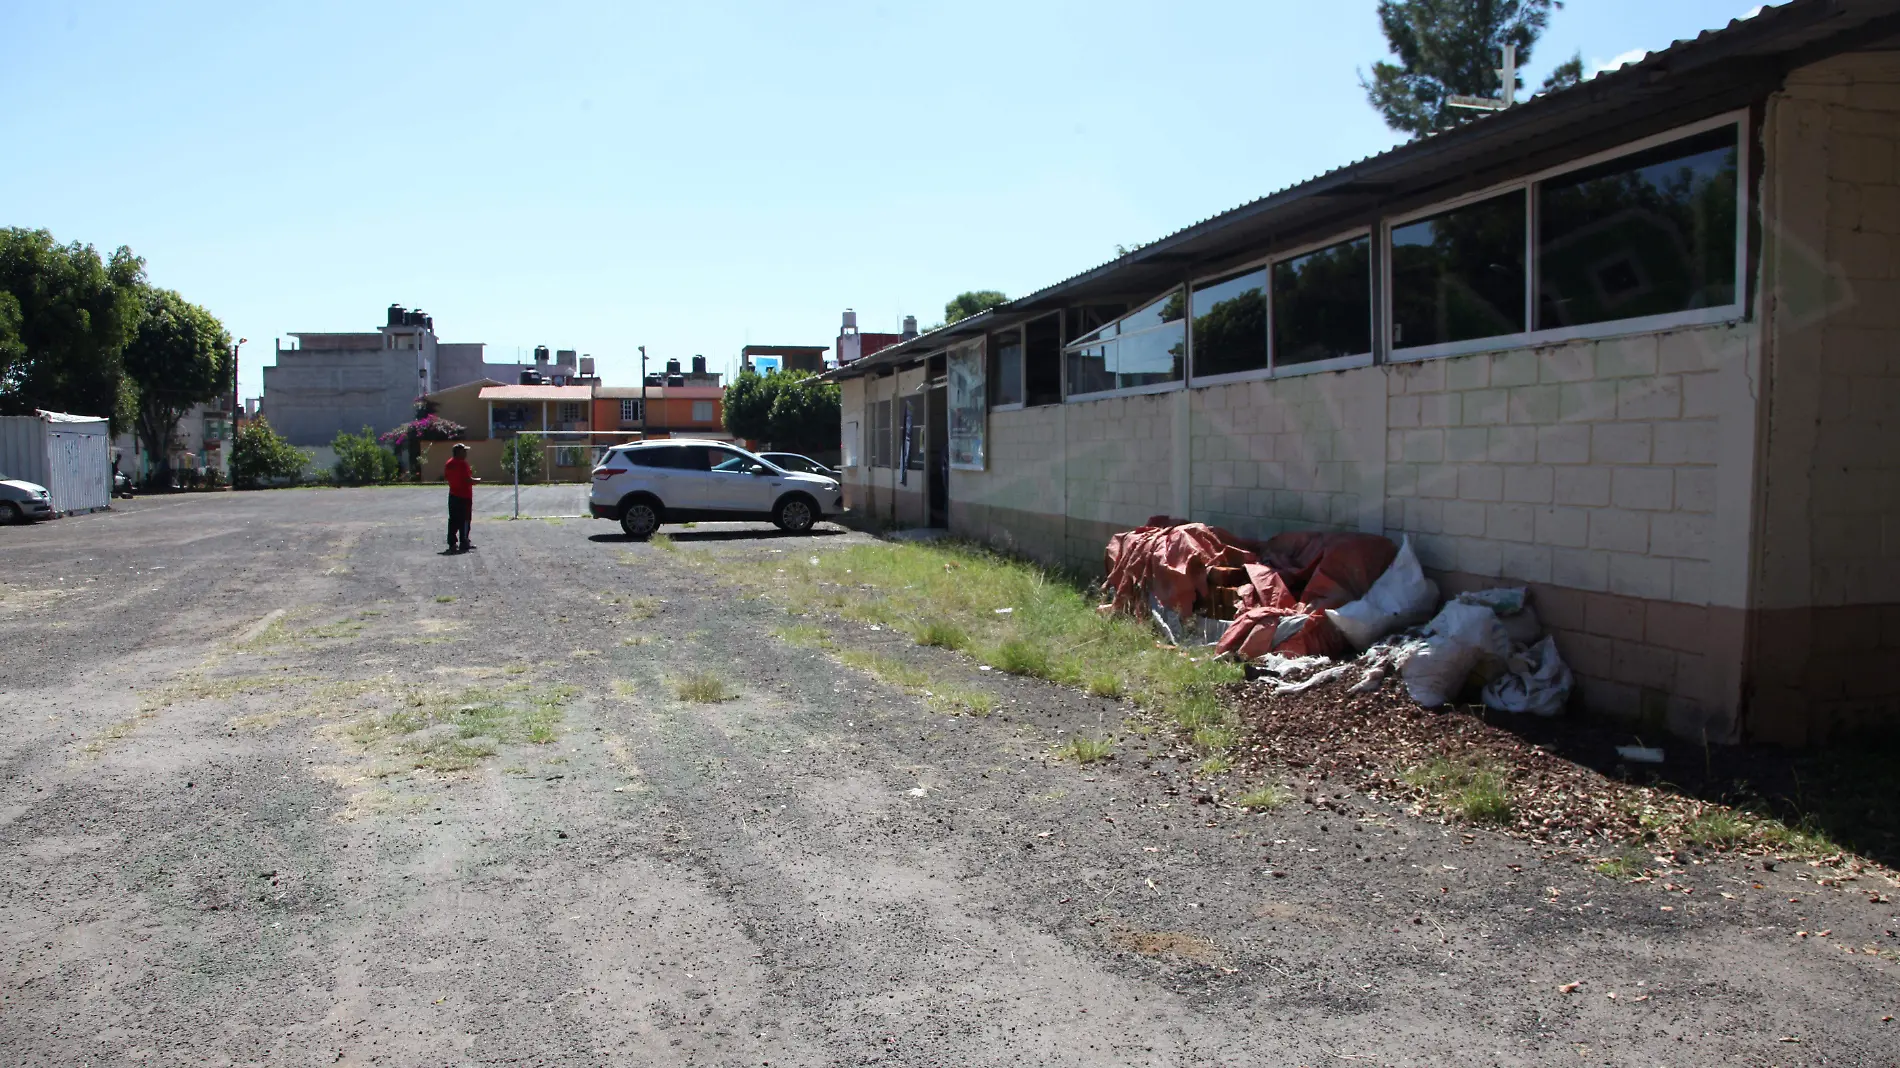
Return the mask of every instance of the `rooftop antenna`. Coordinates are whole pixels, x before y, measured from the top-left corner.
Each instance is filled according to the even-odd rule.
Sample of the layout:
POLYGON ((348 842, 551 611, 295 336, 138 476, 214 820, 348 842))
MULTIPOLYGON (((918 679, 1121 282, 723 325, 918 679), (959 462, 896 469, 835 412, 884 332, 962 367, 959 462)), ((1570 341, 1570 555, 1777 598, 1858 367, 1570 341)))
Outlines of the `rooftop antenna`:
POLYGON ((1493 111, 1504 110, 1514 104, 1517 71, 1515 53, 1515 45, 1506 43, 1503 47, 1503 66, 1495 70, 1502 82, 1502 99, 1459 95, 1447 97, 1447 105, 1451 107, 1493 111))

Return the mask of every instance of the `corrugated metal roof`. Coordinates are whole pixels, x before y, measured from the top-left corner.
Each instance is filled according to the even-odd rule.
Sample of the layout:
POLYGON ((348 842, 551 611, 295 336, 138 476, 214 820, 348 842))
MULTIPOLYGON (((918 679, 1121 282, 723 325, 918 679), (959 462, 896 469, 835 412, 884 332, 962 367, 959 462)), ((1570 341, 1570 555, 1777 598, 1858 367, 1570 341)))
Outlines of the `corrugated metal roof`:
MULTIPOLYGON (((1215 265, 1223 253, 1248 247, 1250 255, 1304 227, 1313 231, 1380 200, 1416 194, 1569 145, 1572 151, 1593 139, 1628 137, 1630 128, 1647 120, 1688 121, 1741 106, 1775 88, 1790 68, 1871 45, 1900 33, 1900 0, 1794 0, 1650 53, 1638 61, 1499 112, 1481 113, 1469 122, 1334 169, 1190 225, 1110 261, 998 306, 985 314, 998 325, 1050 310, 1060 300, 1115 294, 1152 295, 1198 267, 1215 265)), ((890 347, 826 373, 832 379, 851 378, 942 346, 970 319, 890 347)))

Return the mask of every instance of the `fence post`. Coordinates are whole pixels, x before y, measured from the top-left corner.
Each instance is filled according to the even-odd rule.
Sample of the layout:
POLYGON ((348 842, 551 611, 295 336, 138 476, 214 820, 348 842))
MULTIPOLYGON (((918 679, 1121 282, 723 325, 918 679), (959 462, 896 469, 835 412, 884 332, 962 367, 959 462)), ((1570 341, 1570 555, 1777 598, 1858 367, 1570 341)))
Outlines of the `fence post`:
POLYGON ((513 460, 514 497, 513 518, 519 520, 519 508, 520 475, 519 466, 520 455, 519 450, 518 432, 516 438, 511 441, 514 447, 512 450, 513 460))

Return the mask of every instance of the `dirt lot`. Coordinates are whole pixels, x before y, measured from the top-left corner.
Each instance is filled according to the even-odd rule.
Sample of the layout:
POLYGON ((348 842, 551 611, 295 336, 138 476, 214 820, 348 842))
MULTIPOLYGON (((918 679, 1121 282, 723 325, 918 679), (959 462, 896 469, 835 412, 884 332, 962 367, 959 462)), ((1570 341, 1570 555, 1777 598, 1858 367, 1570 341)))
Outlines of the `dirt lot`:
POLYGON ((1821 883, 1817 868, 1715 859, 1648 882, 1618 881, 1518 840, 1445 826, 1361 801, 1347 815, 1300 801, 1261 815, 1201 803, 1160 740, 1083 768, 1051 759, 1066 731, 1121 728, 1129 709, 833 620, 834 641, 931 661, 999 697, 993 715, 949 715, 772 632, 789 622, 783 610, 743 596, 694 559, 819 554, 863 536, 829 529, 799 539, 741 525, 674 530, 675 547, 626 544, 608 523, 504 520, 503 490, 477 501, 474 554, 442 557, 441 490, 385 489, 182 496, 0 533, 0 672, 9 728, 0 744, 0 1047, 8 1064, 1376 1065, 1876 1065, 1900 1060, 1900 906, 1887 885, 1821 883), (680 684, 710 678, 734 691, 728 701, 682 701, 680 684))

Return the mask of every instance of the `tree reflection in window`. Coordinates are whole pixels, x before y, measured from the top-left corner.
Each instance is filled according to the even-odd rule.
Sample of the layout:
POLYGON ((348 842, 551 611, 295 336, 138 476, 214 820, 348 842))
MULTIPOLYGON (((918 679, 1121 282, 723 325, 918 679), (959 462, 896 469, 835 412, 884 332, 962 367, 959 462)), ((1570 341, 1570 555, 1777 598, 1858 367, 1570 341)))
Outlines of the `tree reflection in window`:
POLYGON ((1265 270, 1257 270, 1235 277, 1196 285, 1193 290, 1193 349, 1194 371, 1197 376, 1210 376, 1263 369, 1267 366, 1265 270))
POLYGON ((1273 349, 1276 368, 1371 353, 1371 297, 1370 238, 1359 238, 1323 248, 1273 265, 1273 349))
POLYGON ((1526 224, 1525 193, 1515 191, 1394 227, 1391 239, 1392 267, 1393 347, 1401 349, 1520 333, 1525 330, 1526 270, 1526 224))
POLYGON ((1737 129, 1729 125, 1545 181, 1538 188, 1538 281, 1537 328, 1546 329, 1725 306, 1736 303, 1737 129))
POLYGON ((1085 335, 1067 349, 1068 394, 1072 396, 1179 381, 1183 377, 1186 344, 1184 294, 1178 289, 1117 321, 1105 325, 1085 335))

